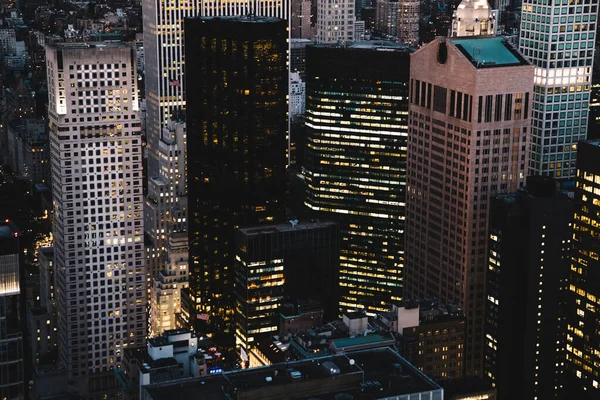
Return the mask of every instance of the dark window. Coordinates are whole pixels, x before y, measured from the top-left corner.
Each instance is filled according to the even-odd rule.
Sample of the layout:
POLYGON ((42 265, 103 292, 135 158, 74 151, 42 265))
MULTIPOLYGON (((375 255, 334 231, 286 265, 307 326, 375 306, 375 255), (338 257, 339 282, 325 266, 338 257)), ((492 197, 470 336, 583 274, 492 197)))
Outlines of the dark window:
POLYGON ((446 114, 447 96, 447 89, 443 87, 438 86, 434 86, 434 103, 433 107, 434 111, 435 111, 446 114))
POLYGON ((492 108, 493 96, 491 95, 487 95, 485 101, 485 111, 484 122, 491 122, 492 118, 492 108))
POLYGON ((427 89, 425 82, 422 82, 421 87, 420 104, 418 104, 422 107, 426 107, 426 87, 427 89))
POLYGON ((478 105, 478 115, 477 122, 480 123, 482 122, 482 116, 483 100, 483 96, 479 96, 478 105))
POLYGON ((461 118, 462 113, 461 115, 463 104, 463 93, 458 91, 457 96, 456 112, 455 117, 457 118, 461 118))
POLYGON ((496 95, 495 104, 494 122, 495 121, 501 121, 502 119, 502 103, 503 95, 500 94, 496 95))
POLYGON ((466 95, 465 94, 464 99, 462 118, 465 121, 470 121, 470 111, 472 99, 472 95, 466 95))
POLYGON ((431 109, 432 90, 432 84, 430 83, 428 83, 427 90, 427 103, 426 107, 429 109, 431 109))
POLYGON ((512 119, 512 94, 506 94, 505 109, 504 114, 504 120, 509 121, 512 119))
POLYGON ((420 99, 421 85, 421 81, 417 80, 416 79, 414 102, 414 104, 419 105, 420 103, 420 99))
POLYGON ((450 104, 449 115, 453 117, 455 116, 455 111, 456 103, 455 105, 456 99, 455 101, 456 93, 454 90, 451 90, 450 97, 450 104))
POLYGON ((529 92, 525 93, 525 97, 524 112, 524 119, 526 119, 528 118, 529 102, 529 92))

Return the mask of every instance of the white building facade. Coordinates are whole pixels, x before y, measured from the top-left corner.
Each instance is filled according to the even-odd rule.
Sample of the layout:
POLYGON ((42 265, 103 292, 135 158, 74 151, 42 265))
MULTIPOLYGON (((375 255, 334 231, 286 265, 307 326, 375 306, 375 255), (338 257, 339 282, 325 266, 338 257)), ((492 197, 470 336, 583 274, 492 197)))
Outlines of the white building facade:
POLYGON ((50 142, 54 214, 54 247, 59 339, 59 359, 66 369, 71 380, 87 388, 86 376, 110 371, 119 367, 125 347, 144 345, 146 333, 146 287, 143 240, 142 159, 135 52, 129 45, 116 42, 105 43, 100 42, 92 44, 75 43, 49 45, 46 49, 49 103, 50 142))
POLYGON ((519 50, 536 66, 532 130, 533 136, 530 174, 538 174, 550 176, 560 179, 575 177, 575 161, 577 150, 577 141, 585 140, 587 136, 588 112, 590 97, 595 38, 598 10, 598 4, 569 3, 565 0, 553 2, 549 6, 534 0, 523 0, 519 50))
POLYGON ((496 11, 492 10, 487 1, 488 0, 463 0, 456 9, 453 14, 451 32, 451 37, 480 36, 488 36, 496 34, 496 11))
POLYGON ((354 40, 355 4, 355 0, 318 0, 317 5, 317 43, 322 44, 332 43, 333 44, 350 42, 354 40))

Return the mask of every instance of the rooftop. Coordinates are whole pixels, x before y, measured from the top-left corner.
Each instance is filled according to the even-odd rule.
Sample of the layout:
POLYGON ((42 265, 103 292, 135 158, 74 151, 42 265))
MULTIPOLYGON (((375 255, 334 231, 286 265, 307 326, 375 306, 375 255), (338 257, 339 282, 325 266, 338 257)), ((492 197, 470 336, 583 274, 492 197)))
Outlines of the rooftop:
POLYGON ((276 364, 270 366, 227 372, 218 375, 183 381, 146 386, 144 389, 152 400, 169 400, 175 398, 232 399, 273 399, 290 398, 301 399, 318 398, 324 400, 339 398, 339 393, 346 393, 356 400, 361 400, 399 396, 404 394, 419 393, 430 391, 438 392, 441 399, 442 389, 434 382, 409 363, 390 348, 351 352, 343 356, 330 356, 307 360, 276 364), (296 376, 300 373, 300 378, 292 378, 292 371, 296 376), (340 371, 335 372, 331 362, 340 371))
POLYGON ((476 38, 454 38, 450 39, 455 46, 478 68, 501 67, 527 65, 531 65, 507 40, 501 37, 480 37, 476 38))
POLYGON ((273 225, 269 225, 258 227, 240 228, 239 231, 245 235, 252 235, 272 233, 279 232, 285 232, 295 230, 304 230, 335 226, 335 223, 327 221, 323 222, 312 222, 314 221, 306 222, 301 222, 294 220, 287 223, 273 225))
POLYGON ((386 336, 378 334, 371 334, 373 335, 358 336, 350 338, 346 338, 334 339, 332 342, 337 349, 343 349, 349 347, 362 346, 380 343, 381 342, 386 342, 390 341, 392 346, 395 342, 395 339, 390 336, 386 336))

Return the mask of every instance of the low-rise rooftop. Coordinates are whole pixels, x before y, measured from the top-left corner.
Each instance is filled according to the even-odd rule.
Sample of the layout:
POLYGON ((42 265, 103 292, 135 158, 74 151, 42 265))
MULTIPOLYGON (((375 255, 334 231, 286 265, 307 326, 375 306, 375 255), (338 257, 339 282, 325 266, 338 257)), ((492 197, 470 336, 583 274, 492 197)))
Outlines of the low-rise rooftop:
POLYGON ((441 400, 443 396, 443 389, 390 348, 383 348, 374 350, 360 351, 308 360, 276 364, 264 367, 227 372, 213 376, 184 381, 145 386, 143 390, 145 400, 170 400, 174 398, 231 399, 261 400, 278 399, 317 399, 327 400, 337 398, 343 393, 356 400, 387 398, 416 393, 432 393, 426 397, 435 400, 441 400))

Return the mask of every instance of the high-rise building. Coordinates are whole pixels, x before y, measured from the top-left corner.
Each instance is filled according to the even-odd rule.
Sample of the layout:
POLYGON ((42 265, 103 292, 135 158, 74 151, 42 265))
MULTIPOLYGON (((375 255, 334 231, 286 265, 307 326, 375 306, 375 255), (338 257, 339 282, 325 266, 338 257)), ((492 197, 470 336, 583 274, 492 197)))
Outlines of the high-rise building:
POLYGON ((173 233, 169 238, 168 251, 168 255, 163 268, 152 280, 150 291, 150 336, 152 337, 161 335, 165 331, 187 326, 190 320, 189 315, 182 315, 181 300, 181 291, 189 286, 188 265, 189 254, 188 245, 188 236, 186 232, 173 233))
POLYGON ((235 285, 236 307, 235 314, 236 336, 236 347, 241 348, 242 358, 247 357, 250 349, 261 335, 275 335, 279 329, 279 314, 286 298, 291 299, 309 299, 318 301, 325 311, 325 319, 329 321, 338 318, 339 231, 336 223, 330 222, 298 223, 298 220, 285 224, 237 229, 235 236, 235 285))
POLYGON ((326 44, 337 44, 350 42, 354 40, 355 3, 354 0, 317 0, 317 34, 316 39, 317 43, 326 44))
POLYGON ((296 38, 309 39, 314 36, 311 21, 312 14, 311 13, 311 0, 291 0, 291 19, 290 23, 291 27, 291 38, 296 38))
POLYGON ((398 42, 406 45, 415 46, 419 45, 419 30, 420 12, 421 2, 417 0, 399 0, 399 8, 398 27, 397 38, 398 42))
POLYGON ((395 43, 389 42, 384 45, 357 44, 349 47, 320 45, 307 47, 306 157, 304 167, 306 186, 305 205, 320 218, 338 222, 342 241, 340 252, 340 310, 360 308, 372 312, 389 310, 390 302, 402 298, 402 280, 408 91, 409 50, 395 43))
POLYGON ((182 122, 169 121, 163 129, 163 133, 158 143, 158 175, 148 178, 148 192, 145 199, 144 220, 146 243, 147 273, 149 281, 155 278, 164 265, 166 259, 170 235, 187 231, 187 177, 186 124, 182 122))
POLYGON ((453 13, 452 19, 451 36, 454 37, 477 36, 486 36, 495 35, 497 27, 496 12, 492 10, 487 0, 463 0, 453 13))
POLYGON ((185 18, 204 16, 238 16, 253 15, 289 19, 290 0, 236 0, 224 3, 216 3, 204 0, 191 0, 187 3, 174 5, 156 0, 143 1, 145 73, 147 109, 147 138, 149 151, 148 158, 148 177, 158 175, 159 141, 162 136, 162 129, 170 119, 176 119, 185 113, 186 103, 184 95, 185 79, 184 57, 185 53, 183 46, 184 32, 183 22, 185 18))
POLYGON ((234 288, 233 284, 234 262, 234 232, 236 228, 283 221, 285 217, 287 126, 287 96, 288 92, 287 41, 288 36, 286 21, 275 18, 249 16, 245 17, 200 18, 186 20, 186 53, 188 106, 187 119, 189 152, 195 156, 189 159, 189 176, 190 288, 183 301, 187 301, 188 315, 193 317, 200 313, 210 316, 208 328, 199 320, 196 328, 209 335, 220 345, 233 345, 234 288))
POLYGON ((496 194, 513 192, 524 185, 527 172, 533 75, 533 66, 502 38, 436 39, 411 56, 411 88, 407 166, 405 297, 437 297, 441 302, 462 304, 467 322, 467 339, 465 357, 467 375, 482 375, 485 292, 485 274, 487 266, 488 202, 496 194))
POLYGON ((526 188, 516 193, 499 195, 490 202, 489 252, 486 291, 485 354, 484 375, 489 378, 497 389, 499 399, 526 398, 550 399, 555 396, 559 380, 557 364, 563 362, 565 345, 564 341, 563 311, 566 283, 573 211, 572 200, 565 194, 557 191, 557 183, 552 177, 528 177, 526 188))
POLYGON ((23 399, 26 392, 26 381, 24 371, 24 354, 23 341, 25 332, 20 309, 22 308, 21 281, 20 273, 21 269, 19 241, 19 233, 15 225, 6 220, 0 223, 0 397, 4 399, 23 399))
POLYGON ((50 141, 54 212, 54 257, 59 339, 59 360, 66 368, 70 381, 83 393, 102 389, 94 379, 112 375, 110 370, 119 366, 125 347, 144 344, 146 333, 146 283, 143 240, 142 159, 135 51, 128 45, 118 42, 99 42, 94 44, 76 43, 53 44, 46 47, 49 105, 50 141))
POLYGON ((565 383, 564 392, 567 398, 594 399, 600 397, 600 380, 599 376, 600 354, 600 332, 597 327, 600 316, 600 237, 597 228, 600 224, 600 152, 600 141, 589 141, 578 143, 574 219, 572 232, 573 236, 573 246, 568 287, 568 295, 566 311, 566 357, 564 365, 565 383))
POLYGON ((554 2, 543 6, 536 0, 523 0, 522 9, 519 49, 536 67, 535 74, 535 92, 533 107, 531 166, 532 173, 567 179, 575 177, 575 161, 578 142, 587 138, 588 112, 595 41, 598 4, 564 3, 554 2))
POLYGON ((381 0, 376 2, 376 23, 375 27, 377 34, 390 37, 394 37, 398 34, 399 24, 399 18, 400 12, 399 10, 400 4, 398 0, 381 0))

